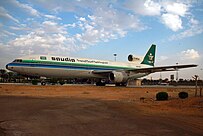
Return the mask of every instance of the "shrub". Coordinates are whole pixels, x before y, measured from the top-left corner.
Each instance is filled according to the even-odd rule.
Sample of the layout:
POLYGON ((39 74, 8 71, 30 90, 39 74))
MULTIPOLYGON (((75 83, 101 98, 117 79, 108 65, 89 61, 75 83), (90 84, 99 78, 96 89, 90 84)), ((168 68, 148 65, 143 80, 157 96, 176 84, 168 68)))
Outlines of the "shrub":
POLYGON ((38 80, 34 79, 33 81, 32 79, 32 85, 37 85, 38 84, 38 80))
POLYGON ((188 98, 188 93, 186 92, 181 92, 178 94, 179 98, 183 99, 188 98))
POLYGON ((160 101, 164 100, 168 100, 168 93, 166 92, 158 92, 156 95, 156 100, 160 101))

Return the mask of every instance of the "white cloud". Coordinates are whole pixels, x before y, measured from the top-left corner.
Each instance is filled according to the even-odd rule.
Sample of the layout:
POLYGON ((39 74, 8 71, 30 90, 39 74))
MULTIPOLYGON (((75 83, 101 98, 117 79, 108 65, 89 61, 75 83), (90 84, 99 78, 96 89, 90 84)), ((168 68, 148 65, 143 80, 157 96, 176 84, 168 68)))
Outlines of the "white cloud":
POLYGON ((49 19, 58 20, 63 20, 59 17, 57 17, 53 15, 47 15, 49 14, 43 16, 49 19))
POLYGON ((189 49, 185 51, 183 51, 181 52, 182 58, 183 59, 196 59, 200 57, 199 53, 197 53, 199 52, 194 49, 189 49))
POLYGON ((176 15, 183 16, 184 17, 187 13, 189 6, 185 4, 181 3, 171 2, 173 3, 166 2, 168 3, 163 4, 164 8, 166 11, 168 13, 176 15))
POLYGON ((189 23, 190 25, 190 27, 182 32, 171 36, 169 39, 170 40, 177 40, 182 39, 188 37, 190 37, 203 33, 203 27, 199 22, 199 21, 192 18, 191 18, 189 23))
MULTIPOLYGON (((76 29, 77 33, 71 35, 73 39, 77 42, 77 48, 81 47, 82 48, 86 47, 90 45, 94 45, 101 41, 108 41, 112 39, 115 39, 126 36, 129 30, 140 31, 146 28, 141 25, 141 24, 139 20, 135 15, 129 14, 126 12, 117 10, 111 6, 109 6, 109 2, 107 1, 96 1, 92 0, 84 1, 61 1, 59 2, 50 0, 49 2, 43 1, 37 1, 37 3, 46 8, 52 10, 57 7, 57 12, 62 11, 69 12, 73 12, 80 17, 76 17, 77 22, 75 22, 71 24, 66 24, 62 26, 64 27, 56 28, 59 27, 59 26, 51 22, 58 20, 56 19, 60 20, 60 18, 52 15, 43 15, 42 13, 39 15, 46 17, 46 21, 42 22, 42 26, 46 31, 46 33, 52 33, 60 31, 59 30, 60 28, 61 33, 67 34, 67 29, 65 28, 72 28, 76 29), (89 11, 87 12, 83 12, 87 10, 89 11)), ((150 6, 154 4, 149 1, 145 6, 152 7, 150 6)))
POLYGON ((5 30, 3 30, 2 33, 8 36, 16 36, 16 34, 5 30))
MULTIPOLYGON (((11 45, 15 47, 23 47, 28 48, 26 47, 31 48, 29 47, 33 48, 38 46, 39 47, 42 49, 47 48, 52 48, 50 47, 54 48, 61 44, 65 41, 66 37, 61 34, 56 34, 50 35, 46 34, 43 30, 37 30, 39 31, 29 33, 28 35, 22 35, 18 38, 17 38, 14 40, 8 43, 11 45)), ((36 51, 35 52, 36 54, 36 51)))
POLYGON ((2 7, 0 7, 0 17, 2 18, 11 20, 18 23, 20 22, 15 18, 9 14, 8 13, 6 9, 2 7))
MULTIPOLYGON (((124 37, 129 29, 135 30, 139 30, 143 29, 135 15, 127 15, 116 10, 109 10, 105 11, 100 9, 98 9, 97 15, 87 15, 87 17, 77 17, 78 22, 71 24, 59 24, 55 21, 51 20, 43 21, 42 23, 38 23, 34 25, 32 25, 32 29, 29 33, 19 36, 13 40, 10 41, 5 47, 9 48, 11 52, 15 50, 17 54, 22 55, 27 55, 28 53, 39 54, 66 54, 71 51, 74 51, 86 48, 91 45, 94 45, 101 41, 105 42, 112 39, 116 39, 122 37, 124 37), (68 28, 72 27, 77 27, 74 29, 81 29, 81 31, 71 36, 68 32, 68 28), (120 17, 124 19, 123 21, 119 21, 120 17)), ((12 26, 11 29, 16 30, 20 30, 29 26, 18 27, 12 26)))
POLYGON ((64 35, 60 34, 47 34, 43 31, 35 31, 37 32, 32 32, 27 35, 21 35, 20 37, 13 40, 8 43, 7 47, 9 50, 9 52, 11 52, 15 50, 15 53, 19 55, 28 55, 30 52, 34 54, 59 54, 63 55, 68 53, 69 52, 74 50, 70 44, 68 44, 70 39, 66 38, 64 35))
POLYGON ((9 37, 17 36, 16 35, 16 34, 5 30, 1 30, 0 37, 0 44, 3 40, 4 41, 9 37))
POLYGON ((183 29, 184 24, 183 23, 183 18, 187 20, 188 20, 188 16, 191 15, 190 10, 189 12, 192 2, 188 1, 180 1, 182 0, 173 1, 165 0, 167 1, 148 0, 143 0, 139 1, 134 0, 130 0, 125 2, 125 7, 129 10, 133 11, 135 15, 136 14, 137 14, 145 16, 156 16, 161 22, 163 24, 170 29, 175 32, 180 30, 183 29))
POLYGON ((84 17, 80 17, 79 20, 83 22, 87 21, 86 20, 84 17))
POLYGON ((71 23, 73 24, 66 24, 63 26, 75 28, 76 27, 76 23, 71 23))
POLYGON ((147 1, 140 0, 142 1, 136 0, 130 0, 125 3, 127 4, 125 4, 127 8, 135 12, 136 13, 141 15, 154 16, 160 15, 161 11, 161 5, 158 3, 151 0, 145 0, 147 1))
MULTIPOLYGON (((67 54, 72 51, 83 49, 102 41, 106 42, 112 39, 116 39, 125 36, 129 30, 140 31, 144 29, 139 20, 135 15, 129 14, 125 12, 117 10, 109 6, 108 2, 102 2, 98 1, 100 6, 96 3, 91 3, 87 2, 87 3, 82 2, 78 5, 71 5, 74 7, 71 9, 75 9, 75 6, 81 6, 83 9, 83 5, 87 5, 92 11, 88 14, 74 18, 78 21, 71 24, 58 24, 57 21, 61 19, 56 16, 40 13, 36 11, 30 13, 37 13, 32 15, 46 17, 41 20, 37 22, 35 18, 27 19, 28 22, 25 27, 20 25, 16 26, 9 26, 10 29, 15 30, 27 30, 24 33, 12 40, 5 44, 4 48, 11 50, 9 52, 15 51, 18 55, 25 55, 29 52, 35 54, 67 54), (73 28, 77 30, 76 33, 68 33, 69 28, 73 28)), ((28 7, 21 3, 17 3, 19 7, 27 11, 28 7)), ((76 1, 71 3, 77 3, 76 1)))
POLYGON ((95 2, 94 0, 86 0, 80 1, 72 0, 74 1, 60 0, 61 1, 51 0, 47 1, 45 0, 37 0, 32 2, 34 3, 41 6, 41 7, 45 8, 49 10, 53 13, 53 12, 58 13, 62 11, 69 12, 75 12, 80 13, 78 12, 84 13, 83 9, 87 7, 91 7, 95 2))
POLYGON ((181 18, 177 15, 166 13, 168 14, 163 14, 162 17, 162 23, 172 30, 175 31, 177 31, 183 28, 182 26, 182 22, 181 18))
POLYGON ((50 21, 44 21, 41 26, 42 26, 43 30, 45 30, 46 33, 56 33, 67 34, 66 28, 62 25, 58 25, 56 22, 50 21))
POLYGON ((8 43, 3 46, 4 50, 9 50, 8 53, 16 52, 14 53, 19 56, 22 55, 28 55, 29 53, 36 54, 57 54, 66 55, 71 51, 78 49, 75 44, 74 42, 74 38, 71 38, 67 33, 65 25, 63 25, 59 24, 53 21, 44 21, 44 22, 35 26, 32 30, 32 31, 27 34, 21 35, 14 39, 9 41, 8 43))
POLYGON ((14 5, 19 7, 20 8, 24 10, 28 13, 34 16, 39 16, 40 14, 38 11, 29 5, 27 4, 23 4, 16 0, 11 0, 11 1, 14 5))
POLYGON ((21 26, 10 26, 9 28, 13 30, 20 31, 27 31, 32 29, 30 28, 29 28, 21 26))
MULTIPOLYGON (((188 15, 192 14, 189 12, 191 5, 192 1, 185 1, 179 0, 173 1, 165 0, 167 1, 147 0, 129 0, 124 2, 125 8, 128 10, 134 11, 132 15, 137 15, 137 14, 145 16, 155 16, 162 21, 160 22, 173 31, 176 32, 184 28, 183 19, 184 17, 187 21, 187 15, 188 15)), ((130 16, 126 13, 125 12, 123 16, 121 11, 116 11, 115 1, 111 1, 111 5, 108 1, 87 0, 89 1, 83 0, 85 1, 71 1, 67 2, 63 0, 59 2, 52 0, 48 2, 39 0, 38 3, 48 9, 52 10, 57 7, 58 11, 63 11, 74 12, 81 16, 80 19, 81 22, 87 21, 84 12, 88 11, 89 14, 93 17, 97 17, 97 19, 101 20, 109 23, 111 27, 112 26, 111 24, 115 23, 117 15, 121 17, 128 16, 127 20, 130 16), (109 21, 105 21, 107 20, 105 19, 109 19, 109 21), (109 15, 104 15, 107 13, 109 15)), ((129 28, 133 28, 137 27, 137 24, 141 25, 140 24, 138 17, 134 24, 133 22, 128 22, 129 28)), ((121 28, 119 32, 121 35, 125 36, 127 32, 127 31, 121 28)), ((92 20, 92 23, 98 23, 102 24, 98 21, 94 21, 90 17, 90 20, 92 20)), ((143 26, 142 25, 141 30, 148 28, 143 26)), ((119 19, 120 22, 124 21, 124 19, 119 19)), ((122 27, 119 24, 118 27, 122 27)), ((118 9, 121 8, 120 6, 118 9)), ((115 28, 114 25, 113 28, 115 28)), ((134 29, 135 30, 139 28, 134 29)), ((115 26, 117 25, 116 23, 115 26)))
POLYGON ((77 17, 78 21, 76 24, 82 31, 82 33, 80 35, 80 41, 84 43, 84 44, 91 45, 95 44, 101 41, 107 42, 108 41, 111 39, 116 39, 125 36, 129 30, 133 30, 137 31, 145 29, 144 28, 144 27, 140 25, 140 23, 136 16, 129 14, 127 15, 121 12, 111 8, 103 7, 105 9, 99 8, 95 9, 95 11, 93 15, 89 15, 85 18, 86 17, 77 17), (119 19, 122 18, 122 20, 119 19))

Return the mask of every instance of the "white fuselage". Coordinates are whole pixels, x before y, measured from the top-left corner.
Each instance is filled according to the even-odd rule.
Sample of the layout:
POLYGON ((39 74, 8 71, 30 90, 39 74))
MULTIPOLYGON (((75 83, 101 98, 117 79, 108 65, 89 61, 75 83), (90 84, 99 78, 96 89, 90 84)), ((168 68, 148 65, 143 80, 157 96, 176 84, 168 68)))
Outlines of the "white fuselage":
MULTIPOLYGON (((147 66, 142 64, 141 65, 139 60, 134 62, 127 63, 121 62, 117 62, 102 60, 88 59, 84 58, 64 57, 53 56, 41 55, 36 55, 34 56, 30 56, 19 58, 10 63, 6 66, 8 70, 14 71, 21 74, 31 76, 41 76, 45 77, 62 78, 108 78, 108 75, 104 74, 96 74, 92 71, 104 71, 112 71, 121 70, 123 71, 133 69, 139 69, 147 66)), ((129 72, 128 75, 129 78, 137 78, 142 77, 150 73, 137 73, 129 72)))

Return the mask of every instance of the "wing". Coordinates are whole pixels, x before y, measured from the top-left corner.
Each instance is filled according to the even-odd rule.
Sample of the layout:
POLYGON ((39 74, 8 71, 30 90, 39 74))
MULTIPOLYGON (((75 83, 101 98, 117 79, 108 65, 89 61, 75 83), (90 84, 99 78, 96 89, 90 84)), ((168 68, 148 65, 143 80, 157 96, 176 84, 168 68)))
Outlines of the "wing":
POLYGON ((169 71, 175 71, 180 69, 193 67, 197 67, 197 65, 191 64, 189 65, 181 65, 167 66, 153 67, 147 68, 143 68, 132 70, 131 71, 138 73, 152 73, 156 72, 169 71))
POLYGON ((122 69, 116 70, 98 70, 92 71, 92 73, 97 74, 108 74, 112 72, 113 71, 124 71, 129 72, 131 71, 135 73, 152 73, 156 72, 169 71, 174 71, 184 68, 197 67, 197 65, 193 64, 189 64, 191 65, 182 65, 166 66, 155 67, 145 68, 134 69, 126 70, 122 69))

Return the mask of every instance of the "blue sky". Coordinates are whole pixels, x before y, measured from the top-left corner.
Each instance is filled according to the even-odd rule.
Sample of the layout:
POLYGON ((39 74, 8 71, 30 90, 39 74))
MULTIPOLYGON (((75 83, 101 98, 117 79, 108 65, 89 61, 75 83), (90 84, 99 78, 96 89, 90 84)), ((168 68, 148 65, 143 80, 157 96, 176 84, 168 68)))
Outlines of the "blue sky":
MULTIPOLYGON (((157 44, 156 61, 156 65, 173 65, 177 63, 182 64, 199 64, 197 68, 179 71, 180 78, 191 78, 192 75, 197 74, 203 78, 203 50, 203 1, 199 0, 111 0, 76 0, 74 1, 68 0, 8 0, 0 1, 0 68, 4 68, 5 64, 20 56, 35 54, 43 54, 82 57, 100 59, 114 60, 113 54, 118 53, 117 61, 127 61, 128 54, 134 54, 139 56, 143 56, 152 43, 157 44)), ((162 78, 169 78, 169 74, 175 74, 174 73, 163 73, 162 78)), ((147 77, 158 78, 161 74, 153 74, 147 77)))

